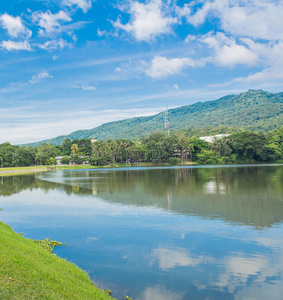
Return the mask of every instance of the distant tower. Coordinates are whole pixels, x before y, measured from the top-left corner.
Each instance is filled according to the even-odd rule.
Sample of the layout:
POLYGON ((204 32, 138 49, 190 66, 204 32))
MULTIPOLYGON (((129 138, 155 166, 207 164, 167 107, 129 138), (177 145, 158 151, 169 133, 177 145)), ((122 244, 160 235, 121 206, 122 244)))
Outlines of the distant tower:
POLYGON ((169 127, 168 112, 168 105, 166 105, 165 116, 165 127, 164 125, 165 131, 167 131, 168 132, 168 136, 169 136, 169 127))

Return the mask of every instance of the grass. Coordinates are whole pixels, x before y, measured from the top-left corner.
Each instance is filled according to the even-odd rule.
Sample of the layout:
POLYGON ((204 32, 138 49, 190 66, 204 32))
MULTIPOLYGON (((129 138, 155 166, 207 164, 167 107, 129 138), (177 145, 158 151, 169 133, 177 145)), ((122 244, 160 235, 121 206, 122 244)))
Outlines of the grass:
POLYGON ((31 170, 46 169, 46 171, 49 166, 32 166, 30 167, 14 167, 4 168, 0 168, 0 172, 5 171, 24 171, 28 170, 29 171, 31 170))
POLYGON ((14 232, 8 225, 0 222, 0 293, 0 299, 15 299, 19 300, 24 299, 52 299, 56 300, 61 299, 87 299, 108 300, 113 299, 94 285, 86 273, 74 265, 45 250, 39 245, 14 232))
POLYGON ((28 174, 32 172, 42 172, 47 171, 55 168, 52 166, 33 166, 29 167, 14 167, 4 168, 0 168, 0 176, 11 176, 28 174))

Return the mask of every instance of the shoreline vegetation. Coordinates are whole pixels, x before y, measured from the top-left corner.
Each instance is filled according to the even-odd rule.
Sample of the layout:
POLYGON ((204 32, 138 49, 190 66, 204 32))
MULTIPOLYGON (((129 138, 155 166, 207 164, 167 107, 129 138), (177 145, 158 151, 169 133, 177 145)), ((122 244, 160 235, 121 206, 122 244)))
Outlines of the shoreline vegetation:
POLYGON ((194 133, 189 130, 185 130, 177 132, 171 132, 169 137, 168 132, 156 132, 148 136, 137 141, 125 140, 112 140, 80 139, 71 141, 67 137, 61 145, 43 144, 37 147, 23 147, 12 145, 8 143, 0 144, 0 161, 1 165, 0 174, 5 171, 4 168, 31 166, 37 168, 43 167, 50 168, 54 168, 59 166, 88 165, 92 167, 99 167, 142 166, 142 164, 159 165, 181 165, 191 163, 203 165, 228 164, 267 163, 282 161, 283 157, 283 127, 264 133, 258 133, 246 131, 233 132, 228 128, 222 128, 221 135, 215 128, 215 134, 210 136, 203 137, 192 135, 194 133))
POLYGON ((73 264, 45 250, 43 247, 13 231, 10 226, 0 222, 0 233, 1 237, 0 242, 1 255, 0 260, 0 285, 1 283, 0 296, 1 299, 62 299, 85 299, 106 300, 115 299, 108 295, 109 292, 99 289, 90 279, 88 274, 73 264))

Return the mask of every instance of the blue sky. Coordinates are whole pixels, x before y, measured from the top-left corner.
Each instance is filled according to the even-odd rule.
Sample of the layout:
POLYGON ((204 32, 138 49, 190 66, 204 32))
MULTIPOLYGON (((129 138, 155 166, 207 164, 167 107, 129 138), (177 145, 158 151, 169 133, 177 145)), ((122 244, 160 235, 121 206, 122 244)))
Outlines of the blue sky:
POLYGON ((164 110, 167 103, 170 108, 218 98, 227 94, 239 93, 251 89, 262 89, 272 92, 282 91, 283 69, 283 2, 275 0, 216 0, 198 1, 148 0, 144 1, 126 0, 94 1, 88 0, 0 0, 0 143, 8 141, 14 144, 32 142, 61 135, 80 129, 89 129, 110 121, 136 116, 149 115, 164 110))

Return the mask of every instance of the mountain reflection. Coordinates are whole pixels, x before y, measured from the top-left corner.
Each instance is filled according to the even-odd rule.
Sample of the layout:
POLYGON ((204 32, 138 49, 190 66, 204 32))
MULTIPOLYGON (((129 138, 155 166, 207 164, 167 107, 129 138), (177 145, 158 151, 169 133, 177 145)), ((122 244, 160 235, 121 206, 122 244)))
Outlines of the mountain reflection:
POLYGON ((102 170, 71 171, 67 172, 45 173, 40 176, 45 180, 39 180, 38 175, 28 176, 2 177, 0 195, 9 195, 27 189, 42 189, 46 191, 53 189, 65 190, 66 194, 89 195, 97 196, 109 202, 140 206, 155 206, 176 213, 187 215, 195 215, 212 218, 220 218, 230 222, 240 223, 258 228, 269 227, 283 220, 283 212, 282 208, 283 202, 283 168, 279 166, 257 166, 253 167, 204 168, 148 169, 102 170))

